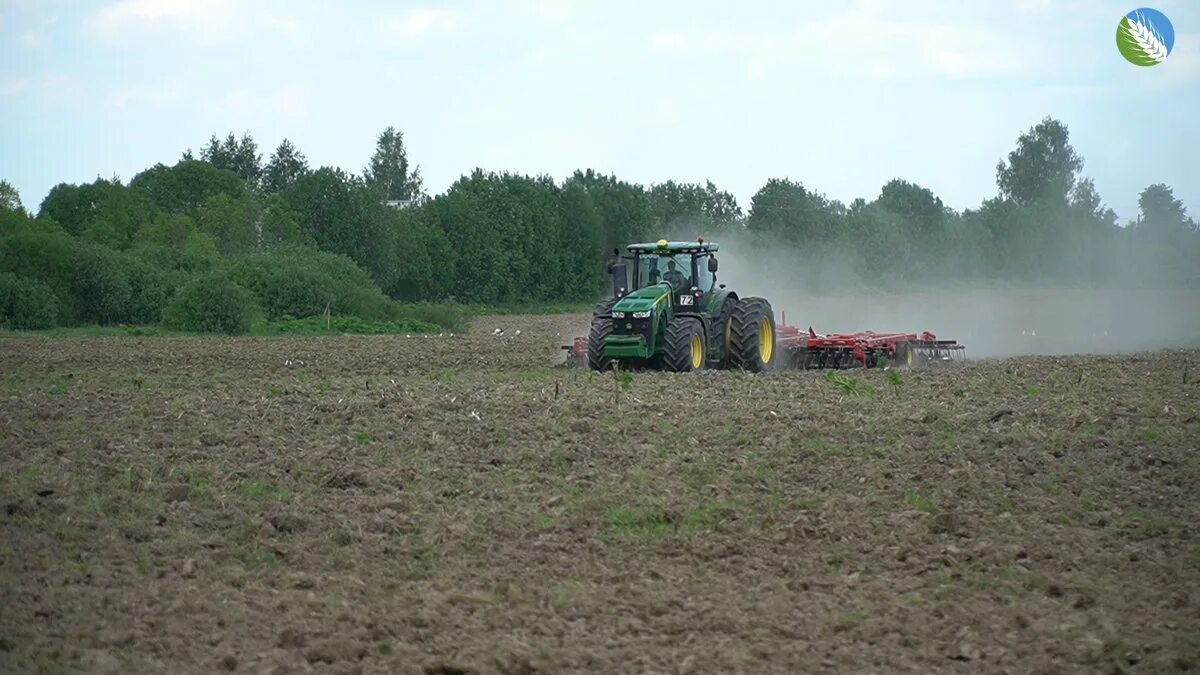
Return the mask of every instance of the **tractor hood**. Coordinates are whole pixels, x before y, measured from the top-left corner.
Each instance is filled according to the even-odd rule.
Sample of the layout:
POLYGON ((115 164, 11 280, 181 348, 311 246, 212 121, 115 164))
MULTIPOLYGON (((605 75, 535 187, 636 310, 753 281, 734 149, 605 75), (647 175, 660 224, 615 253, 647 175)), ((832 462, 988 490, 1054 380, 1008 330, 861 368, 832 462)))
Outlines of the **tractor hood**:
POLYGON ((657 284, 640 289, 630 293, 624 297, 613 306, 613 312, 636 312, 652 310, 657 303, 668 296, 670 292, 669 286, 665 284, 657 284))

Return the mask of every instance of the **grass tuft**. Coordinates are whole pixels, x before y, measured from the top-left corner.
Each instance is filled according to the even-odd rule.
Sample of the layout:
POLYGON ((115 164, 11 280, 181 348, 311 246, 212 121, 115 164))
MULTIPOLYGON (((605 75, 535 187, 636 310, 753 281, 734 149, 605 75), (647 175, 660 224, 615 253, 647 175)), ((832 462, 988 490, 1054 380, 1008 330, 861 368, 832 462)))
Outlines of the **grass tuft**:
POLYGON ((905 494, 905 502, 910 506, 926 513, 934 513, 937 509, 936 503, 930 498, 923 496, 915 491, 910 491, 905 494))

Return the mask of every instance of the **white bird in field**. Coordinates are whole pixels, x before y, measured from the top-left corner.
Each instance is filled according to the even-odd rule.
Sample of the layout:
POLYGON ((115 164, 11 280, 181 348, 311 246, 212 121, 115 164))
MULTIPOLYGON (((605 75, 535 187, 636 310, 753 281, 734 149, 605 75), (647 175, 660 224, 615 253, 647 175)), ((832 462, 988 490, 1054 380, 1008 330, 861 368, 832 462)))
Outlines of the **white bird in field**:
POLYGON ((514 334, 515 336, 519 336, 521 333, 520 329, 516 330, 514 334))
POLYGON ((493 332, 494 337, 495 336, 499 336, 503 335, 504 331, 500 328, 496 328, 493 332))

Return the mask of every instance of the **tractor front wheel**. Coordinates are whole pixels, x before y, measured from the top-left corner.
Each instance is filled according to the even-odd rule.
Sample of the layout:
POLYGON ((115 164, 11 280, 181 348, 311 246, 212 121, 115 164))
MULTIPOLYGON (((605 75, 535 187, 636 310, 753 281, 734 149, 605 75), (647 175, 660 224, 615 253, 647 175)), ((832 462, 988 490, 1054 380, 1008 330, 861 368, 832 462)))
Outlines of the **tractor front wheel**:
POLYGON ((675 372, 688 372, 702 369, 706 361, 706 343, 701 322, 693 317, 674 317, 668 324, 664 338, 664 352, 660 358, 659 366, 663 370, 675 372))
POLYGON ((598 371, 604 371, 610 368, 612 360, 605 355, 605 346, 606 340, 613 330, 613 323, 611 314, 615 299, 609 299, 600 303, 595 309, 588 337, 587 350, 587 359, 589 368, 598 371))
POLYGON ((776 363, 775 324, 772 308, 766 299, 754 297, 740 299, 730 315, 728 329, 728 343, 732 366, 754 372, 772 371, 776 363))

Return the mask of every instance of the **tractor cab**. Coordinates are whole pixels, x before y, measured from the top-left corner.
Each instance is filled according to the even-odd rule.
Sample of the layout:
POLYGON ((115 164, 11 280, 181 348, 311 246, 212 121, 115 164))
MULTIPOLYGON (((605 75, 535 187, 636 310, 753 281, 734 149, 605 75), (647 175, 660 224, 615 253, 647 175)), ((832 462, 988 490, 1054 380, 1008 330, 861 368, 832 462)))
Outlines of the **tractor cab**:
POLYGON ((608 267, 613 276, 613 296, 619 301, 631 292, 656 301, 666 294, 675 308, 703 307, 705 296, 716 289, 717 260, 714 255, 718 248, 717 244, 708 243, 701 237, 695 242, 669 242, 663 239, 657 242, 628 245, 625 257, 618 254, 608 267))

